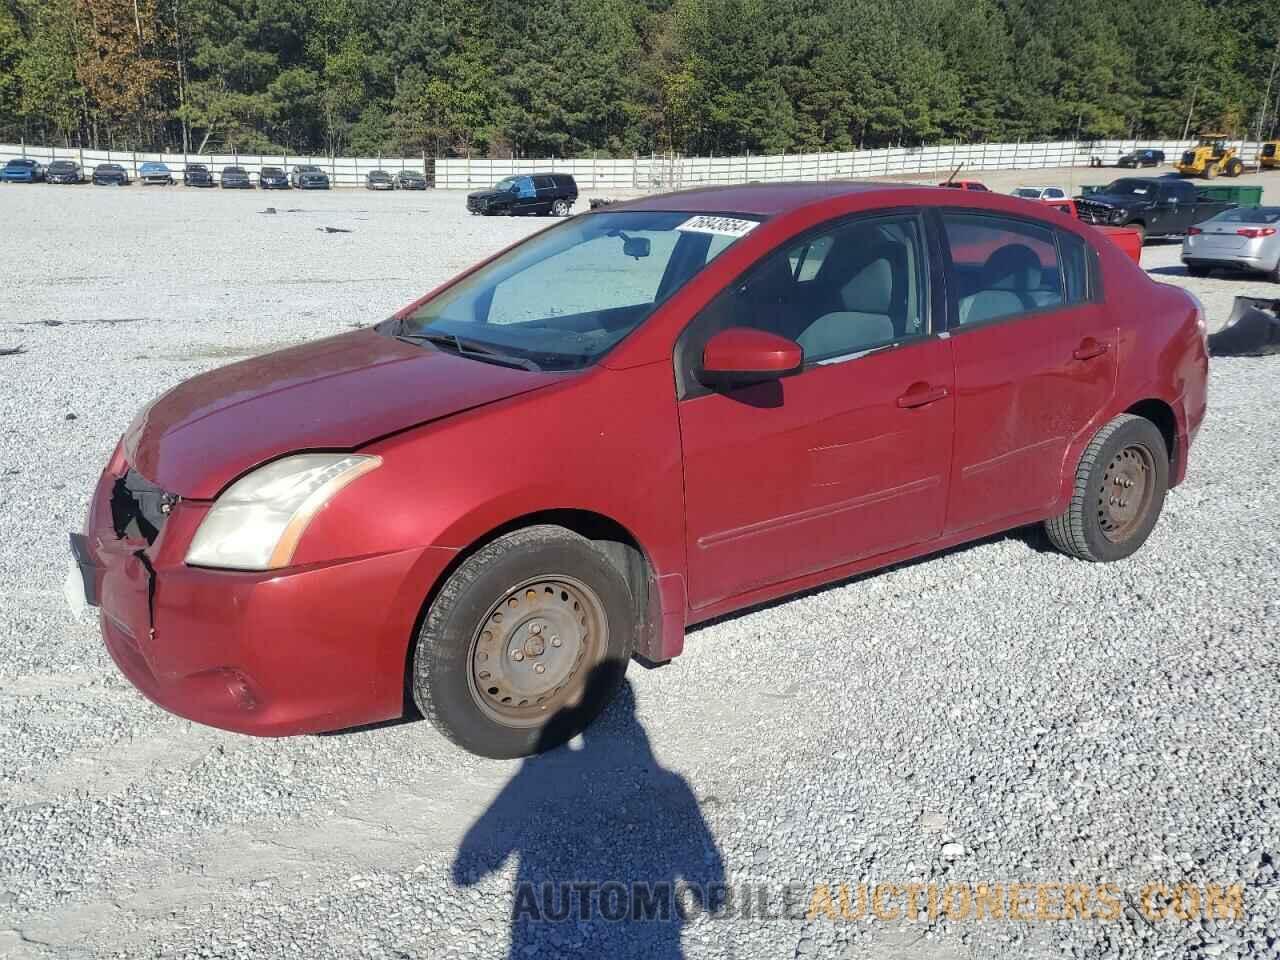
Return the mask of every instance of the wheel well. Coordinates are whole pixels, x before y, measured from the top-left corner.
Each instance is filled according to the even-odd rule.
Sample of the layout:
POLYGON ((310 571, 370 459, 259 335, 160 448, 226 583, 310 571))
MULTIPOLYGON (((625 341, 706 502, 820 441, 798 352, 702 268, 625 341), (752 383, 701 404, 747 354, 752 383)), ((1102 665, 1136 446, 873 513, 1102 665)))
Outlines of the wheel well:
POLYGON ((636 538, 623 526, 605 515, 583 510, 561 509, 537 512, 516 518, 484 534, 459 552, 442 572, 424 600, 408 641, 404 669, 404 708, 406 716, 416 716, 417 710, 412 693, 413 658, 417 639, 426 615, 442 586, 462 563, 478 550, 499 537, 516 530, 542 524, 551 524, 563 527, 591 541, 623 575, 631 591, 635 606, 636 622, 640 625, 638 654, 647 655, 650 646, 656 639, 661 624, 654 621, 649 612, 650 596, 651 564, 636 538))
POLYGON ((1177 466, 1179 453, 1177 446, 1177 421, 1172 408, 1162 400, 1148 398, 1133 405, 1125 412, 1148 420, 1156 426, 1165 441, 1169 457, 1171 469, 1177 466))

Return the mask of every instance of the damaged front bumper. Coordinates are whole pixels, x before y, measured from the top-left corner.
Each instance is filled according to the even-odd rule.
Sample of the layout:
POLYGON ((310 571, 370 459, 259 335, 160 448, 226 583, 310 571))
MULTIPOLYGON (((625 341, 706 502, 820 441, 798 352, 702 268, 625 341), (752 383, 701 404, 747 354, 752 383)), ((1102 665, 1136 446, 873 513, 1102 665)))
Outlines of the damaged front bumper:
POLYGON ((405 654, 422 601, 421 577, 431 582, 454 556, 453 550, 425 548, 266 572, 216 570, 187 566, 184 553, 211 504, 172 497, 126 468, 118 453, 98 483, 84 533, 72 535, 73 570, 86 603, 98 608, 104 644, 119 669, 147 698, 172 713, 200 723, 247 734, 273 736, 326 731, 391 719, 403 714, 405 654))

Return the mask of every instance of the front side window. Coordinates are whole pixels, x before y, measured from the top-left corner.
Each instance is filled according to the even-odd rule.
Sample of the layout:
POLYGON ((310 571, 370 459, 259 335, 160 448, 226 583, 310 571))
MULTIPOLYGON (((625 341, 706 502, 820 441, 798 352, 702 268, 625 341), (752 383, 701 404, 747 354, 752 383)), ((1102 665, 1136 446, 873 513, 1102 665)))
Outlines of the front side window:
POLYGON ((703 217, 683 212, 622 211, 584 216, 537 235, 457 283, 417 309, 397 330, 398 335, 447 343, 454 337, 460 350, 486 351, 526 360, 542 369, 574 369, 590 365, 638 326, 663 302, 757 223, 747 218, 703 217))
POLYGON ((922 227, 915 215, 858 218, 819 230, 765 257, 742 278, 725 289, 697 316, 683 337, 678 353, 683 390, 697 389, 689 379, 702 346, 719 331, 738 326, 765 330, 795 341, 802 346, 806 363, 835 363, 927 333, 927 286, 922 227))
POLYGON ((1025 221, 978 214, 942 213, 946 237, 950 250, 960 325, 976 324, 1062 305, 1064 301, 1063 283, 1053 229, 1025 221))

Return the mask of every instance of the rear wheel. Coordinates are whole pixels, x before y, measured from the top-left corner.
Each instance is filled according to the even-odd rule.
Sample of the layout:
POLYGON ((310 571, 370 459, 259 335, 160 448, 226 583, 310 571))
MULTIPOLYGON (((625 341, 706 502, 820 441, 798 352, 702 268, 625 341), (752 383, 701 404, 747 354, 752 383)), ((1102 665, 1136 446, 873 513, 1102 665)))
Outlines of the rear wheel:
POLYGON ((1106 562, 1127 558, 1145 543, 1159 516, 1168 486, 1169 458, 1163 436, 1149 420, 1125 413, 1106 424, 1087 446, 1078 466, 1071 503, 1062 515, 1046 521, 1045 528, 1052 543, 1063 552, 1089 561, 1106 562))
POLYGON ((1226 169, 1226 176, 1234 178, 1240 176, 1243 171, 1243 162, 1238 158, 1234 158, 1228 162, 1226 169))
POLYGON ((1200 265, 1193 265, 1187 264, 1186 269, 1189 276, 1200 278, 1208 277, 1211 272, 1211 267, 1200 265))
POLYGON ((564 199, 558 199, 553 203, 551 211, 554 216, 561 217, 565 217, 569 215, 571 207, 570 203, 564 199))
POLYGON ((611 698, 622 680, 635 640, 634 604, 623 574, 590 541, 561 527, 541 524, 502 536, 475 552, 451 575, 430 607, 416 644, 411 685, 418 708, 445 736, 471 752, 494 758, 518 757, 547 750, 573 737, 590 723, 611 698))

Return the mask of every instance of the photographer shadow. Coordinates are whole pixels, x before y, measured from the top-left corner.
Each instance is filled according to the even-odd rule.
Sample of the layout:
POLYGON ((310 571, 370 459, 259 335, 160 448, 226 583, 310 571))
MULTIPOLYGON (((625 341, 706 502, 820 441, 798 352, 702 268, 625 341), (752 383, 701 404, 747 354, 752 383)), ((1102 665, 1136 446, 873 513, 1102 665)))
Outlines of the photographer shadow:
MULTIPOLYGON (((582 734, 577 749, 574 742, 528 758, 465 835, 453 864, 453 882, 470 887, 514 857, 518 861, 510 917, 510 957, 640 957, 665 960, 682 957, 681 933, 691 912, 718 907, 724 878, 721 856, 687 781, 658 763, 636 714, 633 688, 625 682, 610 707, 582 734)), ((571 707, 552 720, 551 732, 573 719, 571 707)), ((558 740, 553 731, 544 740, 558 740)))

